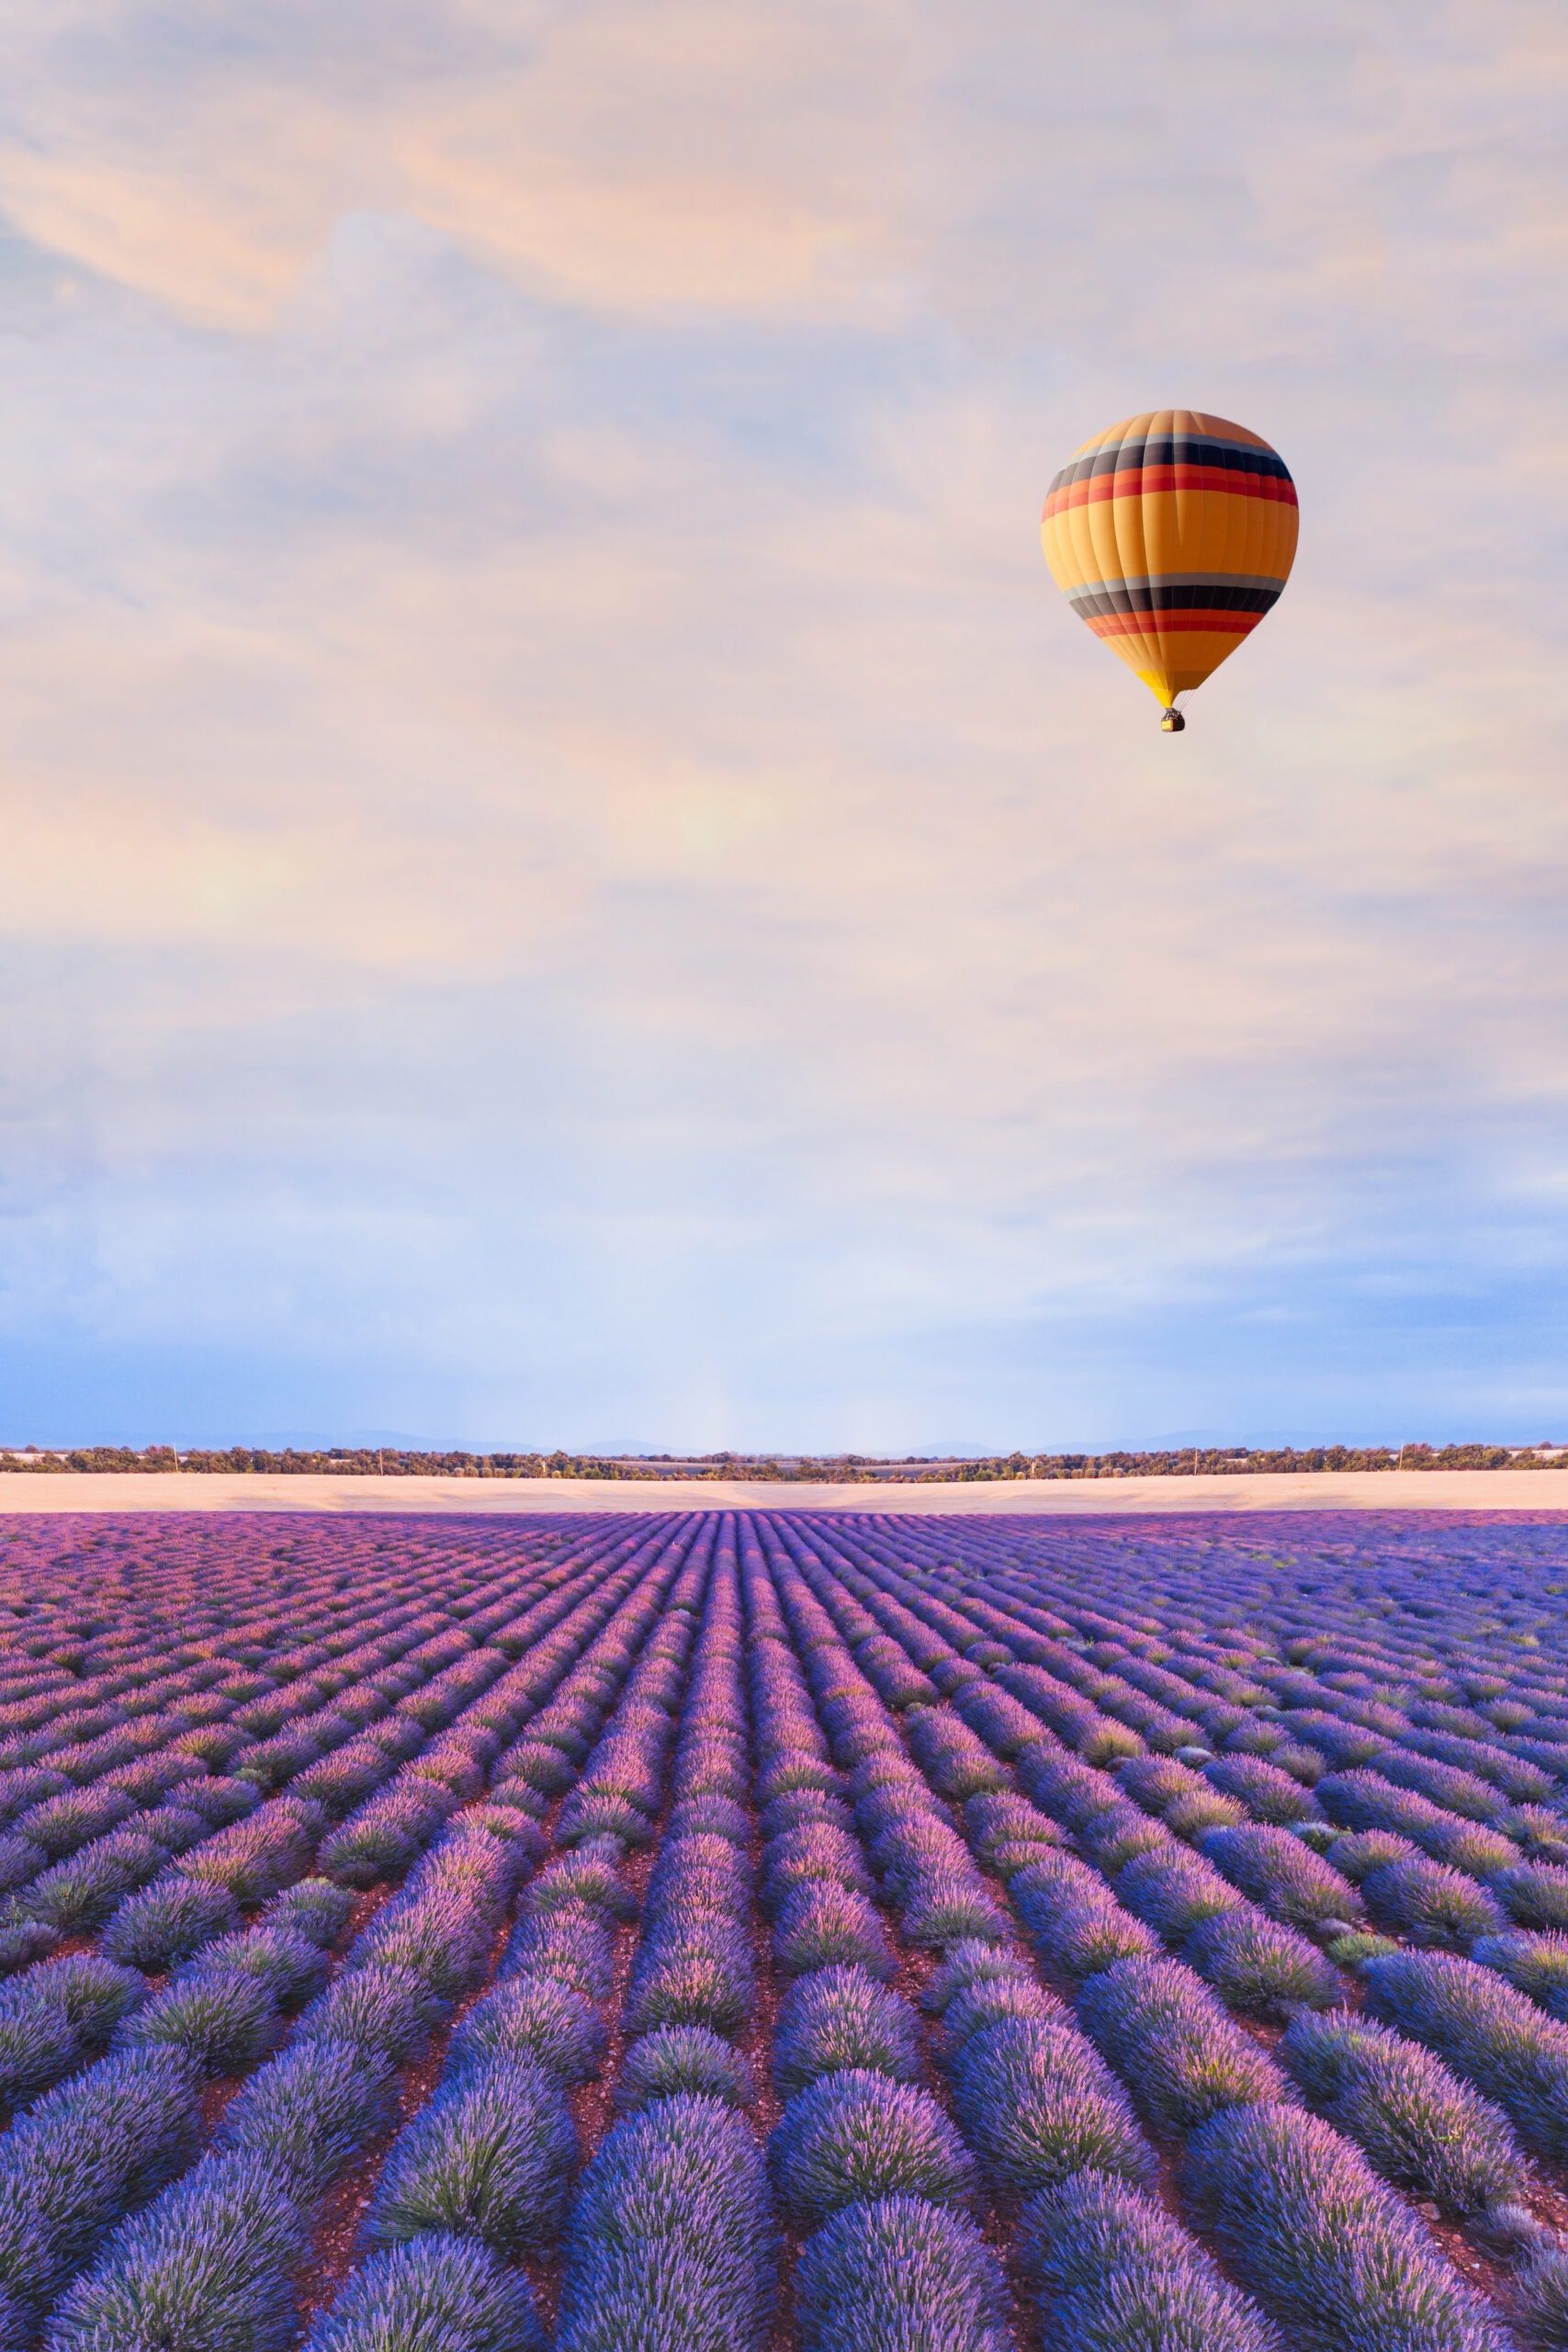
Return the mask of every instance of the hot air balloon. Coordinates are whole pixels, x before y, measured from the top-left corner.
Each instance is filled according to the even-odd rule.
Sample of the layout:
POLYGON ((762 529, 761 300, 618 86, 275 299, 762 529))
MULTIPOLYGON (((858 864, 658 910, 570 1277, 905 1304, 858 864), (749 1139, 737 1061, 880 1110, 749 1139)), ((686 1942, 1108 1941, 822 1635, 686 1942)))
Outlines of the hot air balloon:
POLYGON ((1171 409, 1131 417, 1088 441, 1050 483, 1042 526, 1045 556, 1054 576, 1081 617, 1155 693, 1162 707, 1161 729, 1175 733, 1186 726, 1175 697, 1201 684, 1252 631, 1283 590, 1295 553, 1298 516, 1295 489, 1283 459, 1260 437, 1222 417, 1171 409))

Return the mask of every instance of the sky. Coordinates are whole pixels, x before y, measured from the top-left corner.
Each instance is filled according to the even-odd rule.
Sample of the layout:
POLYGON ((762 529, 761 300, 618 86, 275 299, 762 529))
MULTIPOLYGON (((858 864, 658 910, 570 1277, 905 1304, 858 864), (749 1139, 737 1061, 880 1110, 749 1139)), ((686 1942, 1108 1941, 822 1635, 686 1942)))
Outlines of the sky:
POLYGON ((882 1451, 1568 1434, 1568 797, 1562 786, 1568 19, 1551 0, 1325 0, 1304 11, 1213 0, 6 0, 0 40, 0 1437, 12 1442, 284 1441, 882 1451), (1240 420, 1285 455, 1303 509, 1296 571, 1274 614, 1163 737, 1151 696, 1070 614, 1039 551, 1044 486, 1080 443, 1124 415, 1175 403, 1240 420))

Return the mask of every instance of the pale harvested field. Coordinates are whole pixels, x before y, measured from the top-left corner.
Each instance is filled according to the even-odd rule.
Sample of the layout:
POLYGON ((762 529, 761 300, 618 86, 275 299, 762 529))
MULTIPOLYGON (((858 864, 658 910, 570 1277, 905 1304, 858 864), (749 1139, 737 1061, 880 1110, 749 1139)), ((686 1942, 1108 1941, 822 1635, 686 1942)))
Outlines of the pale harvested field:
POLYGON ((998 1482, 891 1487, 882 1485, 799 1485, 675 1481, 212 1475, 122 1475, 0 1473, 0 1514, 141 1511, 297 1511, 344 1513, 545 1513, 741 1509, 873 1512, 903 1515, 1209 1513, 1325 1510, 1568 1510, 1568 1470, 1552 1471, 1343 1473, 998 1482))

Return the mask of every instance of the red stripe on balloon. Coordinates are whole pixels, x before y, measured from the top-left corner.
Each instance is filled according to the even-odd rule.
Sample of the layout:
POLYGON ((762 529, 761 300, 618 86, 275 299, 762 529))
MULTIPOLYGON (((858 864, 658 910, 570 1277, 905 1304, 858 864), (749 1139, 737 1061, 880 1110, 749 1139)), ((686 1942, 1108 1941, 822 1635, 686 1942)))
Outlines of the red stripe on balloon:
POLYGON ((1264 616, 1254 613, 1199 609, 1086 616, 1086 623, 1098 637, 1138 636, 1155 639, 1180 632, 1202 632, 1237 636, 1248 634, 1264 616))
POLYGON ((1211 491, 1297 505, 1294 483, 1278 477, 1229 470, 1224 469, 1184 465, 1130 469, 1092 477, 1051 492, 1044 506, 1044 520, 1060 512, 1108 499, 1192 490, 1211 491))

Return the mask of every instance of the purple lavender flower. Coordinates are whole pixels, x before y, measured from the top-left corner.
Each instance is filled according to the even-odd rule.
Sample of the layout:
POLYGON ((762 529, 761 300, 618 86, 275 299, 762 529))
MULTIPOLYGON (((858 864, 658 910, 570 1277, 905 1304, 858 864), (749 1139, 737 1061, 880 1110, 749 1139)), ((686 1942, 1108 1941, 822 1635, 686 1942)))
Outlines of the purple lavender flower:
POLYGON ((254 2065, 282 2034, 283 2018, 276 2000, 263 1982, 232 1969, 206 1972, 197 1969, 153 1996, 123 2020, 116 2031, 116 2047, 127 2050, 169 2046, 188 2055, 209 2076, 222 2077, 254 2065))
POLYGON ((1076 1979, 1086 1978, 1122 1960, 1158 1952, 1160 1941, 1152 1929, 1126 1911, 1095 1874, 1065 1854, 1035 1864, 1014 1875, 1009 1887, 1011 1897, 1040 1953, 1050 1966, 1076 1979))
POLYGON ((143 2345, 162 2335, 165 2344, 200 2345, 205 2352, 282 2352, 296 2324, 293 2276, 303 2250, 301 2218, 276 2175, 242 2157, 210 2157, 113 2234, 96 2267, 67 2291, 48 2323, 46 2352, 102 2352, 102 2346, 143 2345))
POLYGON ((950 1995, 943 2007, 944 2050, 951 2053, 976 2034, 1007 2020, 1062 2019, 1066 2015, 1061 2003, 1021 1969, 1019 1973, 973 1980, 950 1995))
POLYGON ((1336 1920, 1353 1925, 1363 1917, 1363 1905, 1354 1885, 1300 1840, 1280 1827, 1213 1828, 1201 1834, 1200 1850, 1230 1882, 1274 1917, 1291 1926, 1318 1929, 1336 1920))
POLYGON ((568 2232, 557 2352, 622 2352, 634 2344, 653 2352, 682 2352, 698 2343, 731 2352, 762 2352, 771 2324, 775 2280, 776 2244, 763 2162, 749 2127, 734 2110, 716 2099, 680 2094, 656 2102, 612 2128, 585 2173, 568 2232))
POLYGON ((676 2094, 698 2094, 716 2098, 739 2109, 750 2105, 756 2095, 749 2062, 708 2027, 689 2024, 661 2028, 641 2037, 627 2051, 615 2083, 614 2103, 618 2113, 629 2113, 676 2094))
POLYGON ((818 1881, 835 1883, 869 1896, 874 1884, 865 1868, 859 1845, 848 1832, 824 1824, 807 1824, 770 1839, 763 1852, 760 1898, 764 1911, 774 1915, 795 1885, 818 1881))
POLYGON ((1568 1929, 1568 1868, 1536 1863, 1513 1866, 1499 1871, 1491 1881, 1492 1890, 1516 1924, 1530 1929, 1568 1929))
POLYGON ((739 2030, 750 2014, 755 2001, 754 1966, 750 1940, 739 1926, 723 1915, 703 1912, 686 1915, 672 1912, 649 1924, 638 1951, 626 1999, 625 2021, 627 2031, 639 2034, 663 2026, 703 2024, 726 2033, 739 2030))
POLYGON ((782 1900, 775 1923, 773 1948, 779 1965, 791 1975, 830 1965, 855 1965, 884 1980, 893 1973, 893 1962, 880 1922, 870 1902, 857 1891, 815 1880, 796 1886, 782 1900))
POLYGON ((958 2044, 950 2056, 954 2113, 999 2194, 1026 2197, 1087 2167, 1138 2182, 1153 2177, 1153 2160, 1123 2097, 1093 2047, 1063 2018, 1010 2018, 982 2028, 958 2044))
POLYGON ((1372 1871, 1388 1864, 1417 1858, 1420 1849, 1407 1838, 1387 1830, 1374 1829, 1347 1832, 1335 1838, 1324 1857, 1327 1866, 1359 1886, 1372 1871))
POLYGON ((371 2240, 381 2245, 400 2243, 431 2230, 473 2235, 505 2257, 541 2250, 552 2243, 561 2227, 579 2156, 578 2137, 557 2080, 528 2059, 496 2059, 476 2077, 444 2087, 404 2131, 391 2153, 366 2226, 371 2240))
POLYGON ((613 1941, 609 1926, 600 1907, 574 1902, 555 1907, 539 1916, 522 1914, 502 1958, 501 1976, 548 1976, 573 1987, 590 2003, 607 1999, 612 1982, 613 1941))
POLYGON ((1117 1873, 1116 1897, 1128 1910, 1169 1940, 1181 1940, 1201 1921, 1237 1907, 1242 1898, 1201 1856, 1179 1846, 1137 1855, 1117 1873))
POLYGON ((1156 2130, 1190 2129, 1224 2109, 1274 2101, 1287 2095, 1285 2084, 1265 2053, 1235 2025, 1216 1996, 1179 1962, 1129 1959, 1089 1979, 1079 1990, 1076 2007, 1084 2030, 1127 2085, 1141 2112, 1156 2130))
POLYGON ((1094 1815, 1077 1834, 1077 1845, 1103 1873, 1113 1878, 1123 1865, 1141 1854, 1168 1849, 1176 1843, 1173 1832, 1132 1804, 1119 1802, 1094 1815))
POLYGON ((1559 2161, 1568 2153, 1568 2028, 1548 2019, 1528 1999, 1486 1969, 1453 1955, 1395 1953, 1369 1960, 1362 1968, 1370 2013, 1435 2052, 1455 2073, 1503 2109, 1529 2146, 1559 2161))
POLYGON ((1234 2011, 1280 2022, 1298 2007, 1319 2009, 1341 2005, 1347 1997, 1337 1972, 1308 1940, 1292 1928, 1261 1915, 1248 1906, 1202 1920, 1181 1943, 1181 1955, 1234 2011))
POLYGON ((1464 1950, 1476 1937, 1502 1932, 1507 1921, 1492 1896, 1461 1873, 1424 1857, 1388 1864, 1371 1872, 1362 1883, 1362 1894, 1372 1923, 1418 1944, 1464 1950))
POLYGON ((1021 2217, 1017 2249, 1019 2266, 1037 2297, 1044 2352, 1127 2352, 1128 2346, 1159 2346, 1159 2352, 1280 2352, 1273 2327, 1224 2278, 1208 2256, 1151 2197, 1100 2172, 1084 2171, 1032 2199, 1021 2217))
POLYGON ((547 2341, 525 2279, 473 2240, 435 2233, 375 2254, 348 2278, 330 2312, 318 2320, 307 2342, 306 2352, 547 2352, 547 2341))
POLYGON ((374 1797, 322 1842, 318 1860, 321 1870, 347 1887, 367 1888, 387 1879, 400 1878, 422 1856, 434 1833, 452 1812, 455 1802, 451 1792, 435 1781, 420 1783, 401 1782, 374 1797))
POLYGON ((385 2057, 394 2064, 403 2064, 425 2047, 443 2014, 444 2004, 421 1975, 409 1966, 372 1962, 344 1973, 304 2011, 294 2031, 297 2043, 317 2038, 347 2041, 385 2057))
POLYGON ((849 2205, 822 2224, 803 2248, 796 2281, 800 2352, 1013 2352, 1004 2282, 995 2259, 972 2224, 914 2196, 894 2195, 849 2205))
POLYGON ((1472 2214, 1500 2202, 1524 2200, 1529 2188, 1529 2168, 1504 2114, 1461 2082, 1432 2054, 1365 2017, 1301 2015, 1293 2020, 1280 2045, 1280 2058, 1316 2111, 1359 2144, 1380 2175, 1394 2186, 1433 2199, 1452 2214, 1472 2214))
POLYGON ((1506 2337, 1489 2307, 1438 2255, 1407 2208, 1376 2180, 1360 2157, 1325 2123, 1283 2106, 1246 2107, 1219 2114, 1192 2135, 1182 2170, 1183 2191, 1231 2270, 1304 2352, 1356 2352, 1374 2342, 1382 2352, 1506 2352, 1506 2337))
POLYGON ((911 1752, 939 1792, 948 1800, 962 1801, 978 1794, 1006 1790, 1009 1773, 964 1721, 937 1706, 922 1706, 913 1711, 908 1718, 908 1736, 911 1752))
POLYGON ((544 1974, 523 1973, 502 1979, 465 2018, 453 2035, 448 2058, 449 2068, 479 2070, 498 2058, 525 2058, 536 2062, 564 2085, 588 2081, 602 2066, 607 2041, 606 2027, 590 2002, 574 1987, 544 1974))
POLYGON ((824 2075, 852 2068, 880 2073, 897 2081, 918 2082, 922 2069, 916 2019, 908 2006, 858 1966, 832 1965, 801 1977, 784 1995, 775 2026, 773 2058, 773 2081, 780 2098, 787 2100, 824 2075))
POLYGON ((1553 1932, 1531 1933, 1517 1931, 1481 1938, 1472 1948, 1471 1958, 1479 1964, 1499 1973, 1559 2022, 1568 2022, 1568 1935, 1553 1932))
POLYGON ((796 2226, 812 2229, 844 2206, 867 2199, 906 2192, 931 2204, 967 2208, 976 2185, 973 2161, 942 2110, 927 2092, 862 2068, 827 2074, 792 2099, 773 2136, 768 2161, 781 2205, 796 2226))
POLYGON ((392 2068, 384 2059, 355 2043, 323 2039, 297 2042, 254 2075, 223 2112, 214 2143, 217 2151, 250 2155, 280 2173, 302 2205, 321 2194, 371 2137, 390 2122, 394 2109, 392 2068))
MULTIPOLYGON (((1052 1751, 1042 1741, 1021 1750, 1016 1763, 1017 1774, 1030 1797, 1051 1817, 1073 1832, 1081 1829, 1097 1813, 1119 1801, 1118 1781, 1069 1756, 1052 1751)), ((1015 1670, 1019 1676, 1029 1670, 1021 1668, 1015 1670)))

